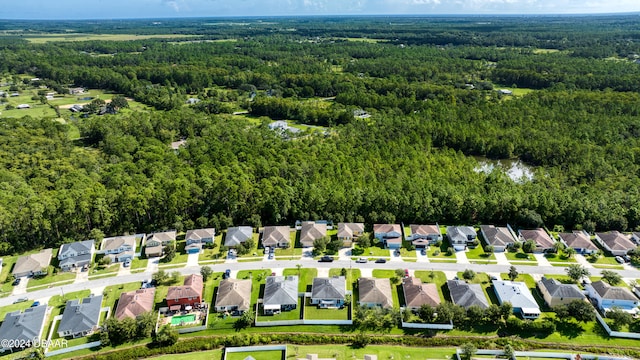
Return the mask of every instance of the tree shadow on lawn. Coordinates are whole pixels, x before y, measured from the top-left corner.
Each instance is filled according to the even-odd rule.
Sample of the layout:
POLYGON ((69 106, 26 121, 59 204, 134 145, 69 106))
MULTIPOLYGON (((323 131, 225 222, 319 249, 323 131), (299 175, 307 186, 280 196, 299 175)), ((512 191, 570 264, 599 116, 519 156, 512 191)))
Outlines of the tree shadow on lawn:
POLYGON ((572 339, 577 337, 583 334, 585 330, 581 324, 574 321, 565 321, 559 320, 561 321, 556 321, 556 331, 566 338, 572 339))

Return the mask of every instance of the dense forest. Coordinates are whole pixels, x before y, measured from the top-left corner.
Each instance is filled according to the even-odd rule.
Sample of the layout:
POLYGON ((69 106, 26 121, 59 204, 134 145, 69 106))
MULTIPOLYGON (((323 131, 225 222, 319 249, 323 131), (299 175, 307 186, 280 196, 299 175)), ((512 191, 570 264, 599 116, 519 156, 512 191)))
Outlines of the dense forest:
POLYGON ((173 228, 179 230, 209 226, 290 224, 299 218, 346 221, 460 224, 505 223, 524 227, 561 225, 566 229, 628 230, 640 228, 640 35, 634 16, 587 17, 481 18, 319 18, 246 20, 246 27, 209 19, 167 20, 152 26, 150 21, 34 23, 0 21, 0 73, 6 84, 19 91, 35 85, 62 92, 73 86, 102 89, 124 95, 151 107, 108 115, 73 116, 58 109, 63 119, 24 117, 0 118, 0 254, 85 238, 94 227, 110 235, 173 228), (29 43, 29 37, 63 31, 94 33, 197 35, 183 38, 29 43), (518 159, 534 169, 533 180, 513 180, 499 168, 481 173, 475 156, 496 159, 518 159), (273 131, 267 125, 278 118, 315 126, 296 134, 273 131), (186 138, 185 146, 174 151, 168 144, 186 138), (507 87, 514 90, 513 96, 496 90, 507 87), (197 98, 199 102, 187 106, 187 98, 197 98), (246 109, 248 115, 231 115, 246 109), (70 135, 79 129, 78 140, 70 135))

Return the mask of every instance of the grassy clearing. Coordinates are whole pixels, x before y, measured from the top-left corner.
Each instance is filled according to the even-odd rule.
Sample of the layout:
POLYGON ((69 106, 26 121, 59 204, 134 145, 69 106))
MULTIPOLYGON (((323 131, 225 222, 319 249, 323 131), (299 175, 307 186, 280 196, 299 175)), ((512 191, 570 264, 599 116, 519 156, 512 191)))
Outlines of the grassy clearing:
POLYGON ((390 253, 389 249, 385 249, 382 243, 378 242, 379 243, 376 243, 372 246, 366 249, 363 255, 367 256, 365 255, 380 257, 384 257, 388 258, 390 257, 390 253))
POLYGON ((54 270, 53 266, 49 266, 49 275, 42 277, 30 278, 27 285, 27 289, 46 285, 59 282, 63 282, 67 283, 76 279, 76 272, 61 272, 54 274, 54 270))
POLYGON ((106 266, 102 266, 96 263, 95 263, 90 273, 91 276, 96 276, 108 274, 113 273, 117 273, 119 270, 121 265, 120 263, 116 263, 106 266))
POLYGON ((11 274, 12 269, 18 257, 16 256, 4 256, 3 261, 2 268, 0 272, 0 283, 2 284, 0 294, 0 296, 6 296, 10 295, 13 290, 13 286, 11 281, 7 281, 7 277, 11 274))
POLYGON ((148 259, 133 258, 131 265, 131 270, 140 269, 146 269, 146 268, 148 264, 148 259))
POLYGON ((258 321, 263 322, 277 321, 298 320, 300 319, 300 313, 302 306, 302 298, 298 298, 298 304, 295 310, 287 311, 283 311, 279 314, 275 315, 262 315, 262 306, 260 306, 260 313, 258 321))
POLYGON ((283 351, 277 351, 273 350, 271 351, 264 351, 246 352, 232 353, 228 353, 226 357, 227 360, 245 360, 249 355, 256 360, 261 360, 282 359, 283 355, 283 351))
POLYGON ((575 263, 577 262, 573 256, 569 257, 564 254, 544 254, 545 258, 550 262, 560 262, 564 264, 571 263, 575 263))
POLYGON ((506 253, 505 251, 506 258, 510 261, 531 262, 537 263, 537 262, 533 254, 528 254, 521 251, 515 252, 516 253, 512 252, 507 251, 506 253))
MULTIPOLYGON (((450 261, 455 262, 456 260, 455 252, 451 253, 451 255, 447 254, 447 252, 451 245, 448 239, 445 236, 440 246, 440 247, 434 245, 429 248, 427 252, 427 255, 430 261, 439 261, 446 260, 450 261)), ((441 230, 442 233, 446 233, 446 231, 441 230)))
POLYGON ((301 268, 300 270, 296 269, 284 269, 283 274, 285 276, 294 275, 299 276, 299 284, 298 291, 303 292, 310 291, 313 280, 317 275, 317 269, 313 268, 301 268))
POLYGON ((481 245, 478 245, 477 247, 473 249, 469 249, 466 253, 467 258, 470 260, 495 260, 495 255, 492 253, 486 253, 483 249, 481 245))
POLYGON ((348 320, 348 308, 346 307, 339 309, 323 309, 311 304, 311 299, 307 297, 304 310, 304 319, 329 320, 348 320))

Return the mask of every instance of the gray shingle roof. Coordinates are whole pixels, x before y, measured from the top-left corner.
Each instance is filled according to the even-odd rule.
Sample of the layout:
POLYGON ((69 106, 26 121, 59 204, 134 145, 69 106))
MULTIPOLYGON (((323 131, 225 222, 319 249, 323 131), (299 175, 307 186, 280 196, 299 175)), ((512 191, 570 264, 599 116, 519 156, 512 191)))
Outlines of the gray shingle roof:
POLYGON ((47 307, 46 305, 40 305, 40 306, 29 308, 22 312, 18 310, 7 314, 0 328, 0 339, 24 340, 24 341, 43 338, 42 333, 47 307))
POLYGON ((371 304, 379 304, 384 308, 389 308, 393 307, 393 303, 390 282, 388 278, 368 278, 362 277, 358 279, 359 302, 371 304))
POLYGON ((42 270, 48 268, 52 255, 52 249, 48 248, 50 249, 45 249, 37 253, 23 256, 19 257, 14 266, 12 274, 19 274, 27 272, 37 272, 42 270))
POLYGON ((636 245, 630 240, 629 236, 622 234, 617 231, 610 231, 612 232, 600 233, 596 233, 596 236, 604 243, 608 246, 610 250, 628 250, 635 249, 636 245))
POLYGON ((567 299, 565 298, 585 299, 585 296, 581 290, 574 284, 564 284, 555 279, 549 279, 544 277, 539 281, 539 286, 543 286, 552 297, 556 298, 560 298, 567 299))
POLYGON ((484 235, 485 241, 489 244, 493 246, 502 246, 502 247, 515 243, 515 239, 507 227, 496 227, 493 225, 481 225, 480 228, 484 235))
POLYGON ((172 242, 176 240, 176 232, 177 231, 173 230, 171 231, 157 232, 153 233, 148 236, 147 241, 154 240, 164 243, 172 242))
POLYGON ((108 238, 103 239, 102 246, 102 250, 106 251, 113 250, 117 249, 124 245, 128 245, 133 249, 135 249, 136 241, 136 235, 127 235, 125 236, 120 236, 108 238))
POLYGON ((226 233, 224 245, 228 247, 238 246, 239 244, 244 242, 252 237, 253 228, 248 226, 242 226, 238 227, 234 227, 228 228, 226 233))
POLYGON ((212 240, 215 236, 215 228, 206 228, 202 229, 187 230, 185 237, 185 240, 196 240, 209 239, 210 237, 212 240))
POLYGON ((103 295, 85 297, 80 303, 77 299, 67 301, 64 312, 57 331, 63 335, 66 331, 70 331, 73 334, 92 331, 93 328, 98 325, 103 295))
POLYGON ((467 308, 474 305, 478 306, 484 309, 489 307, 488 301, 480 285, 478 284, 469 284, 461 280, 448 280, 447 285, 450 291, 450 294, 454 304, 467 308))
POLYGON ((446 230, 448 236, 451 241, 458 243, 460 243, 468 241, 468 237, 471 236, 475 237, 477 234, 474 228, 470 226, 449 226, 446 230))
POLYGON ((69 266, 75 265, 79 263, 90 263, 92 255, 90 254, 83 254, 73 257, 69 257, 59 261, 59 267, 62 268, 69 266))
POLYGON ((263 303, 265 305, 298 305, 298 283, 299 281, 298 276, 267 276, 264 292, 263 303))
POLYGON ((60 252, 59 250, 58 257, 59 259, 68 252, 70 251, 74 253, 79 254, 84 252, 89 253, 94 249, 95 244, 94 240, 85 240, 85 241, 69 243, 61 245, 60 252))
POLYGON ((628 289, 620 287, 615 287, 608 284, 600 280, 592 283, 591 285, 595 291, 599 294, 602 299, 619 300, 627 300, 638 301, 638 298, 633 295, 628 289))
POLYGON ((340 300, 344 300, 346 293, 346 280, 344 276, 340 276, 338 277, 320 277, 314 278, 312 286, 312 299, 326 299, 331 300, 335 299, 340 300))

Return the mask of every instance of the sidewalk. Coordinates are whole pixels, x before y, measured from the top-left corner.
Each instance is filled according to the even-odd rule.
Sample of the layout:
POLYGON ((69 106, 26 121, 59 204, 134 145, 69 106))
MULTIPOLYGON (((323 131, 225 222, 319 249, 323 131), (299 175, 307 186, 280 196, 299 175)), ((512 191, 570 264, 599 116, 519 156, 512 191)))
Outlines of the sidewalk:
POLYGON ((457 251, 455 252, 457 263, 462 264, 469 264, 469 261, 466 255, 466 252, 464 251, 457 251))
POLYGON ((577 262, 577 263, 586 268, 594 268, 592 263, 589 262, 583 255, 579 254, 575 254, 574 257, 577 262))
POLYGON ((497 261, 497 264, 500 265, 510 265, 510 263, 507 258, 505 253, 503 252, 494 252, 494 255, 497 261))

